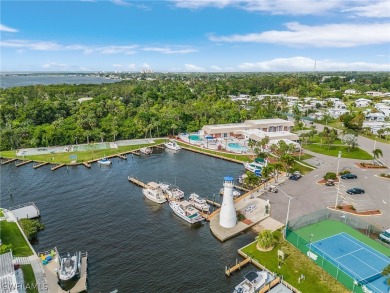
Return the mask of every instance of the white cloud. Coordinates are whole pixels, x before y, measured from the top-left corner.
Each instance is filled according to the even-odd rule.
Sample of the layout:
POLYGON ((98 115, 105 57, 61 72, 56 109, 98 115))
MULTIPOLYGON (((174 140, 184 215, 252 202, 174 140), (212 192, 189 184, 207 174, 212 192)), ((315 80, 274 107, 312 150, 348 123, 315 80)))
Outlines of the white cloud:
POLYGON ((127 2, 123 0, 112 0, 111 2, 116 5, 121 6, 130 6, 130 3, 127 2))
POLYGON ((259 33, 253 33, 241 35, 219 36, 210 35, 209 40, 217 42, 243 42, 264 43, 302 47, 351 47, 365 45, 381 44, 390 42, 389 23, 357 24, 329 24, 314 26, 302 25, 296 22, 286 23, 287 30, 283 31, 272 30, 259 33))
POLYGON ((14 28, 9 27, 2 24, 0 24, 0 31, 5 32, 18 32, 18 30, 14 28))
POLYGON ((165 54, 184 54, 196 52, 198 50, 189 48, 187 49, 174 49, 163 47, 146 47, 141 50, 145 51, 149 51, 158 52, 165 54))
POLYGON ((60 63, 52 62, 48 63, 44 64, 43 63, 42 68, 48 69, 52 68, 57 69, 64 69, 68 68, 68 65, 60 63))
POLYGON ((304 57, 294 57, 290 58, 278 58, 270 60, 253 63, 248 62, 238 65, 238 68, 243 71, 313 71, 316 63, 316 70, 319 71, 380 71, 390 71, 390 64, 379 64, 363 62, 349 62, 330 60, 327 59, 323 60, 315 60, 310 58, 304 57))
POLYGON ((311 14, 323 14, 329 11, 344 7, 344 4, 342 0, 301 0, 297 1, 287 0, 195 0, 172 0, 176 6, 182 8, 197 9, 207 7, 225 8, 226 7, 231 6, 249 11, 258 12, 265 12, 273 14, 304 15, 311 14))
POLYGON ((342 10, 342 12, 352 13, 353 15, 365 17, 378 18, 386 18, 390 17, 390 0, 381 0, 374 3, 370 3, 364 6, 360 6, 349 8, 342 10))
POLYGON ((221 67, 213 65, 214 66, 211 66, 212 69, 216 71, 220 71, 223 69, 221 67))
POLYGON ((128 66, 128 69, 133 70, 137 69, 136 68, 136 64, 128 64, 127 68, 128 66))
POLYGON ((185 69, 183 70, 188 71, 196 71, 194 72, 204 71, 205 69, 196 65, 192 64, 185 64, 184 67, 185 65, 185 69))
POLYGON ((124 66, 120 64, 119 64, 113 64, 112 66, 115 68, 120 68, 124 66))

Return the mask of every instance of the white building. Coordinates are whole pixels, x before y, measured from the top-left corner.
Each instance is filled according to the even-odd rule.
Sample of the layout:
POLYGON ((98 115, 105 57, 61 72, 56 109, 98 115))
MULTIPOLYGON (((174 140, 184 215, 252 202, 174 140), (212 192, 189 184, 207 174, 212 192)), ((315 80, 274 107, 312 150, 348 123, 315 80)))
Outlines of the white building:
POLYGON ((0 292, 14 293, 18 293, 18 287, 20 288, 20 285, 18 286, 15 270, 14 269, 12 252, 8 252, 0 255, 0 292))
POLYGON ((368 99, 360 98, 361 99, 357 99, 355 102, 355 106, 358 107, 368 107, 372 102, 372 101, 368 99))
POLYGON ((344 102, 340 101, 335 101, 334 104, 334 108, 339 109, 346 109, 347 107, 344 102))
MULTIPOLYGON (((367 122, 363 122, 363 128, 370 128, 372 134, 377 134, 378 130, 383 129, 390 128, 390 123, 388 122, 370 121, 365 121, 367 122)), ((385 133, 386 135, 390 133, 385 133)))
POLYGON ((366 119, 370 121, 384 121, 385 119, 385 115, 382 113, 376 112, 378 113, 369 113, 366 115, 366 119))
POLYGON ((338 118, 342 115, 346 113, 349 113, 350 111, 346 109, 338 109, 332 108, 334 109, 328 109, 328 111, 327 111, 329 115, 333 118, 337 119, 338 118))
POLYGON ((386 96, 386 94, 378 91, 368 91, 364 94, 374 97, 382 97, 386 96))
POLYGON ((353 95, 359 93, 354 89, 348 89, 346 90, 345 90, 344 94, 347 95, 353 95))

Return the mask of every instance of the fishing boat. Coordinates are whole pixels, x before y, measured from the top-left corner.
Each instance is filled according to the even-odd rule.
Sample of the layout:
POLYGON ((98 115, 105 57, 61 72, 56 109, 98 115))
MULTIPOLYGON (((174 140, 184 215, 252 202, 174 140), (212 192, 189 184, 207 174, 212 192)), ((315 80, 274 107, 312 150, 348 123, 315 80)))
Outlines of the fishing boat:
POLYGON ((79 273, 81 265, 81 254, 82 253, 78 252, 72 255, 69 253, 64 257, 60 257, 60 268, 58 272, 58 278, 62 281, 64 282, 69 281, 77 277, 79 273))
POLYGON ((196 193, 192 193, 189 197, 189 202, 197 209, 204 212, 209 212, 210 208, 209 204, 207 203, 205 199, 201 197, 197 194, 196 193))
POLYGON ((153 201, 157 203, 162 203, 166 202, 166 198, 164 194, 162 189, 161 189, 160 185, 155 182, 149 182, 146 187, 142 191, 146 198, 153 201))
POLYGON ((99 163, 97 164, 106 165, 108 166, 112 164, 112 161, 105 157, 97 161, 99 163))
POLYGON ((184 198, 184 192, 177 187, 177 186, 166 183, 159 183, 160 187, 165 194, 172 200, 180 200, 184 198))
POLYGON ((145 148, 140 148, 139 151, 144 154, 147 155, 152 154, 153 150, 152 149, 148 147, 143 147, 145 148))
POLYGON ((170 142, 164 143, 164 144, 167 149, 175 150, 176 151, 181 149, 181 147, 174 141, 168 141, 170 142))
POLYGON ((186 201, 177 202, 175 201, 170 201, 169 204, 170 208, 172 209, 175 214, 187 222, 191 224, 194 224, 199 222, 203 220, 204 219, 199 213, 191 204, 190 202, 186 201))
POLYGON ((251 271, 244 276, 244 280, 240 284, 236 286, 234 291, 232 292, 235 293, 255 293, 266 284, 271 281, 271 276, 265 271, 251 271))

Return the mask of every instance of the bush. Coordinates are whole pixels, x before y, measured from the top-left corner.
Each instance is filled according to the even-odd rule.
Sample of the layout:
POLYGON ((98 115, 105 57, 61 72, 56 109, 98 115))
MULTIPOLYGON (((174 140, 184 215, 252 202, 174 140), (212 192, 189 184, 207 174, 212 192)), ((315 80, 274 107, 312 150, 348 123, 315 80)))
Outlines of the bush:
POLYGON ((323 178, 326 180, 332 179, 333 180, 337 179, 336 173, 332 172, 327 172, 324 176, 323 178))
POLYGON ((265 230, 261 232, 260 232, 256 239, 258 243, 259 247, 266 249, 270 248, 274 246, 278 243, 279 239, 274 235, 274 233, 269 230, 265 230))
POLYGON ((339 172, 339 175, 342 175, 348 174, 352 173, 348 170, 344 170, 344 171, 339 172))
POLYGON ((246 218, 243 214, 239 213, 237 213, 237 220, 240 221, 244 221, 246 218))
POLYGON ((3 254, 11 251, 12 249, 12 244, 2 244, 0 247, 0 254, 3 254))
POLYGON ((25 234, 28 240, 30 241, 36 238, 38 231, 42 230, 45 228, 43 224, 38 220, 26 219, 22 219, 18 221, 25 234))

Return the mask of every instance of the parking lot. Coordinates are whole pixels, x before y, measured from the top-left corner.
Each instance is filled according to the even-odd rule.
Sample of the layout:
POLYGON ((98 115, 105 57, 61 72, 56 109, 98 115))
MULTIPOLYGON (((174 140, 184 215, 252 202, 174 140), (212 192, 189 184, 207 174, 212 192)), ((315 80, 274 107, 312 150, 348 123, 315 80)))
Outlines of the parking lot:
MULTIPOLYGON (((361 169, 355 164, 359 160, 345 159, 340 159, 339 171, 348 170, 352 173, 358 175, 357 179, 340 180, 339 204, 352 204, 358 211, 375 210, 379 209, 383 215, 367 216, 362 216, 362 219, 382 229, 386 229, 390 228, 390 180, 385 179, 375 176, 382 172, 389 171, 385 169, 378 170, 368 169, 361 169), (347 194, 346 190, 355 187, 365 189, 365 194, 347 194)), ((316 158, 311 159, 312 163, 315 161, 319 162, 317 169, 304 176, 299 181, 287 180, 278 186, 280 189, 293 197, 291 201, 289 218, 292 219, 311 212, 329 207, 334 207, 336 204, 336 197, 337 191, 336 186, 328 186, 317 184, 317 181, 322 179, 326 172, 336 172, 337 166, 337 158, 316 154, 316 158)), ((288 203, 289 199, 283 192, 275 193, 265 192, 262 198, 270 200, 271 206, 271 217, 283 223, 286 221, 288 203)))

